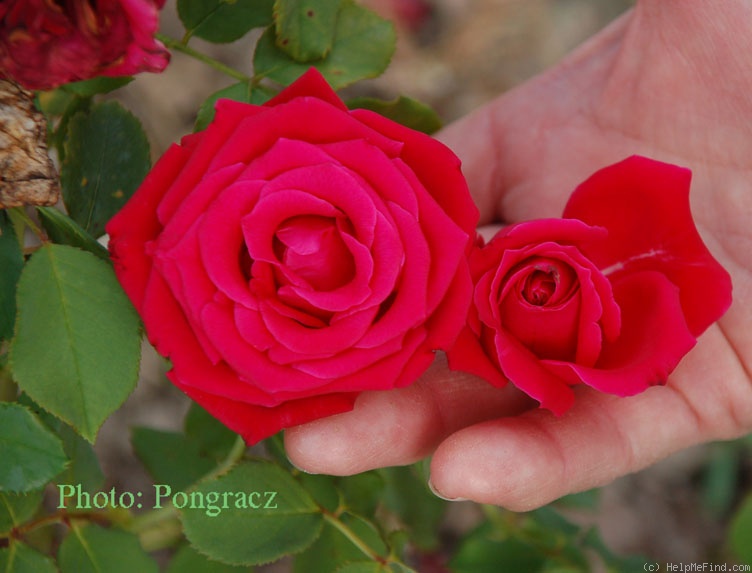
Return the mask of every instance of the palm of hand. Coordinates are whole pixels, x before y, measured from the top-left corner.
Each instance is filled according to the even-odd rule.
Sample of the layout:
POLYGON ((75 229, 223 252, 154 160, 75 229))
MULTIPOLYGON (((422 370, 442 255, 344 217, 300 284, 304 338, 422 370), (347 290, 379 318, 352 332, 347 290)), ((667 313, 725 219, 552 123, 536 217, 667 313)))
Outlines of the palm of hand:
MULTIPOLYGON (((692 21, 662 20, 661 7, 644 3, 589 41, 556 68, 513 91, 446 130, 442 138, 462 157, 466 175, 485 222, 506 222, 560 215, 571 190, 595 170, 636 153, 688 167, 694 171, 691 199, 693 212, 706 245, 732 276, 735 300, 729 312, 706 332, 666 384, 626 400, 581 388, 574 408, 560 418, 533 408, 511 388, 498 391, 467 375, 448 372, 441 360, 414 386, 393 392, 363 395, 352 412, 288 431, 287 448, 293 462, 312 471, 347 474, 385 465, 407 463, 433 452, 431 484, 442 494, 523 509, 535 507, 567 493, 598 485, 647 465, 679 449, 699 442, 738 436, 752 429, 752 244, 752 134, 743 119, 752 113, 749 75, 733 75, 738 49, 727 41, 732 35, 722 25, 693 38, 685 33, 692 21)), ((702 13, 686 10, 682 19, 702 18, 702 13)), ((734 27, 733 15, 725 25, 734 27)))

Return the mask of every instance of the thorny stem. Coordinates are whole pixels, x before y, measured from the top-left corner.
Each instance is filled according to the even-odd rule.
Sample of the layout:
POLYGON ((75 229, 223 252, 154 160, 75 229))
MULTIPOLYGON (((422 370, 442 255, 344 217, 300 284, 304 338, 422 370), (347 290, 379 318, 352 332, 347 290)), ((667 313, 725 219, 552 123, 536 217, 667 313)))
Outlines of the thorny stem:
POLYGON ((169 48, 187 55, 210 66, 219 71, 239 81, 251 83, 255 83, 255 79, 238 71, 233 68, 190 47, 181 41, 162 34, 157 34, 156 38, 165 44, 169 48))

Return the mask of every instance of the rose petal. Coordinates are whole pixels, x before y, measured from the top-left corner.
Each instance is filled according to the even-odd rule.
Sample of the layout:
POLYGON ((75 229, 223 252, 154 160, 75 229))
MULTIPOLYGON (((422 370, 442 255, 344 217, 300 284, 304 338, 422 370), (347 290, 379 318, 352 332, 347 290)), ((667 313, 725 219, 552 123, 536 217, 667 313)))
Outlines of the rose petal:
POLYGON ((614 295, 622 311, 623 321, 621 334, 616 341, 604 344, 600 359, 596 365, 591 368, 571 363, 547 362, 546 366, 552 371, 571 380, 577 379, 601 391, 624 396, 636 394, 653 385, 665 383, 669 374, 696 342, 685 321, 679 299, 678 289, 661 273, 653 271, 641 271, 623 275, 613 282, 614 295))
POLYGON ((331 88, 321 73, 316 68, 311 67, 284 90, 268 101, 263 105, 266 107, 273 107, 290 102, 299 98, 315 97, 347 113, 348 108, 331 88))
POLYGON ((517 387, 539 402, 541 407, 551 410, 555 415, 561 415, 574 404, 574 393, 564 378, 555 374, 545 366, 546 362, 542 362, 512 336, 507 333, 502 329, 494 333, 494 342, 496 354, 503 374, 517 387))
POLYGON ((208 170, 212 171, 237 163, 247 164, 267 151, 281 138, 306 141, 312 144, 323 144, 338 141, 364 139, 389 154, 391 149, 395 154, 402 147, 402 143, 391 139, 371 129, 342 111, 339 107, 316 98, 302 97, 271 108, 261 108, 263 112, 244 119, 235 124, 219 149, 213 152, 208 170))
POLYGON ((495 363, 490 358, 480 343, 477 334, 466 326, 460 333, 454 344, 447 352, 447 356, 450 369, 466 372, 482 378, 495 387, 503 388, 508 382, 495 363))
POLYGON ((597 172, 575 190, 565 208, 564 217, 579 219, 589 224, 606 227, 609 232, 607 239, 583 247, 583 251, 607 274, 614 276, 644 270, 655 270, 665 274, 672 283, 679 286, 682 308, 691 332, 697 336, 721 315, 731 304, 731 287, 730 278, 704 245, 692 218, 689 202, 690 170, 641 157, 634 156, 597 172))
POLYGON ((249 288, 250 267, 243 268, 242 254, 246 248, 242 231, 241 222, 243 218, 256 202, 263 182, 244 181, 235 183, 223 191, 203 216, 199 230, 200 263, 218 290, 231 299, 254 309, 257 305, 256 300, 249 288))
POLYGON ((168 373, 168 376, 174 384, 215 417, 233 431, 241 435, 248 445, 252 445, 278 432, 279 430, 351 410, 358 393, 342 393, 308 397, 283 403, 276 407, 266 408, 220 397, 183 384, 175 376, 168 373))
POLYGON ((403 126, 369 110, 359 109, 351 112, 352 116, 375 130, 395 140, 405 142, 400 157, 418 177, 426 189, 430 189, 433 197, 442 208, 469 237, 473 234, 479 219, 479 212, 471 198, 464 178, 461 172, 459 159, 450 149, 440 142, 423 133, 407 129, 403 126), (437 165, 441 165, 442 169, 436 169, 437 165))

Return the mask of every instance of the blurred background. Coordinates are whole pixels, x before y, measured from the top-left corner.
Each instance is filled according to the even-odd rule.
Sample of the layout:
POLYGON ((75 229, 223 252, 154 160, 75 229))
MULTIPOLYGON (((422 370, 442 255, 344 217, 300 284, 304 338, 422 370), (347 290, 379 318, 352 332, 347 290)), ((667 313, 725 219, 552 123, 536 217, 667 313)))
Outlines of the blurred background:
MULTIPOLYGON (((348 89, 348 95, 374 95, 387 99, 403 93, 433 106, 447 124, 557 62, 562 56, 629 8, 632 2, 625 0, 367 0, 368 5, 396 22, 400 42, 392 64, 382 77, 348 89)), ((724 546, 729 519, 752 484, 751 439, 708 445, 687 450, 642 472, 621 479, 599 491, 580 496, 571 511, 587 521, 597 523, 607 544, 618 554, 640 554, 659 562, 703 562, 713 558, 724 546)), ((199 106, 212 93, 235 81, 194 60, 175 52, 169 68, 159 77, 146 74, 116 94, 142 121, 151 140, 153 157, 158 157, 170 143, 191 132, 199 106), (164 98, 166 84, 170 94, 164 98)), ((165 429, 179 428, 188 401, 164 379, 165 364, 146 347, 140 386, 123 408, 107 422, 96 445, 110 482, 120 490, 147 490, 151 482, 131 452, 128 428, 137 425, 165 429)), ((254 36, 222 47, 194 39, 196 48, 245 73, 250 72, 254 36)), ((444 525, 447 540, 472 527, 481 516, 481 507, 465 502, 452 504, 444 525)), ((171 0, 162 12, 162 33, 179 38, 183 30, 171 0)), ((284 562, 261 570, 286 571, 284 562)))

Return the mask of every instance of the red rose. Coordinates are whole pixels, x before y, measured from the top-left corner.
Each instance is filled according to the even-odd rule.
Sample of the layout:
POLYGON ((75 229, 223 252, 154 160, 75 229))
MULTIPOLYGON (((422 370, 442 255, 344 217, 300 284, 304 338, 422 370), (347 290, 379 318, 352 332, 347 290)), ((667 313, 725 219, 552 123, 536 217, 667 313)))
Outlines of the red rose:
POLYGON ((11 79, 29 89, 45 90, 70 82, 88 79, 97 76, 127 76, 143 71, 161 72, 169 61, 169 52, 153 37, 158 28, 158 12, 165 0, 69 0, 61 2, 54 0, 4 0, 0 5, 0 77, 11 79))
POLYGON ((731 302, 731 279, 705 247, 693 223, 689 202, 690 171, 637 156, 597 172, 575 190, 566 206, 563 219, 534 220, 505 227, 488 244, 472 252, 469 263, 476 290, 467 325, 448 357, 451 368, 471 372, 500 387, 508 380, 558 415, 573 405, 574 395, 571 385, 583 383, 604 392, 625 396, 639 393, 652 385, 662 384, 703 331, 723 314, 731 302))
POLYGON ((225 100, 218 102, 215 119, 205 131, 187 137, 167 151, 126 206, 107 225, 116 273, 143 319, 148 336, 159 352, 172 360, 171 381, 224 423, 252 443, 287 427, 350 409, 359 391, 388 389, 409 384, 431 364, 435 349, 450 347, 464 323, 472 290, 466 259, 478 216, 460 171, 458 159, 441 143, 366 110, 349 111, 314 69, 264 106, 256 106, 225 100))

